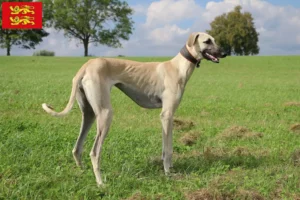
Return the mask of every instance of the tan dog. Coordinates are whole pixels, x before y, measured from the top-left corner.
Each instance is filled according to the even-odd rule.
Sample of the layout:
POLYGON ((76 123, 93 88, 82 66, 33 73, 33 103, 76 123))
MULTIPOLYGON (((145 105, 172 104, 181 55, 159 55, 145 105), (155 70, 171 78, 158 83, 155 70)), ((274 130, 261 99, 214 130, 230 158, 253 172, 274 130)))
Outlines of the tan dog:
POLYGON ((95 119, 97 124, 97 133, 93 147, 90 154, 92 164, 97 183, 99 185, 103 184, 100 173, 100 156, 103 143, 109 129, 112 119, 112 109, 110 99, 110 92, 112 87, 116 86, 140 106, 146 108, 163 108, 160 115, 162 126, 162 131, 163 145, 162 156, 165 173, 169 173, 170 167, 172 167, 172 155, 173 151, 172 142, 172 137, 173 115, 181 100, 186 84, 195 68, 203 58, 218 63, 219 59, 226 56, 221 51, 216 44, 213 37, 205 33, 198 32, 190 35, 186 44, 178 55, 166 62, 139 62, 110 58, 98 58, 92 59, 84 64, 73 79, 72 89, 69 101, 65 109, 61 112, 57 113, 51 107, 44 103, 42 106, 45 111, 54 116, 61 116, 65 115, 71 110, 76 98, 82 113, 82 122, 79 136, 72 152, 77 165, 81 167, 81 157, 84 141, 91 126, 95 119))

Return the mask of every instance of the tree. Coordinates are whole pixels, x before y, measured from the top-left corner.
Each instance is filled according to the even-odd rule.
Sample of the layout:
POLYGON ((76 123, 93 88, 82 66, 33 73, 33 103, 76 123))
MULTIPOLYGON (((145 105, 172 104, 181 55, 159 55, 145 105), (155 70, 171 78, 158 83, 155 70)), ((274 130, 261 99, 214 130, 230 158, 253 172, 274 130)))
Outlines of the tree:
MULTIPOLYGON (((1 27, 0 34, 0 48, 3 48, 7 50, 7 56, 10 56, 11 49, 13 45, 18 46, 25 49, 34 49, 36 45, 43 41, 42 38, 47 36, 50 34, 45 31, 46 30, 40 29, 42 30, 36 29, 23 30, 11 29, 2 29, 1 27)), ((30 2, 33 0, 20 0, 23 2, 30 2)), ((1 6, 0 12, 0 16, 2 16, 2 8, 1 6)), ((0 0, 0 3, 5 2, 5 0, 0 0)), ((2 19, 0 22, 0 26, 2 27, 2 19)), ((17 1, 13 1, 11 2, 15 2, 17 1)))
POLYGON ((84 45, 84 56, 88 56, 88 47, 89 43, 93 43, 95 45, 100 44, 115 47, 121 47, 120 39, 127 40, 132 32, 133 21, 130 17, 134 11, 126 3, 119 0, 46 0, 42 0, 44 3, 44 16, 48 22, 48 26, 53 26, 55 29, 64 31, 65 36, 79 40, 84 45))
POLYGON ((36 45, 43 41, 42 38, 48 36, 49 34, 45 31, 43 29, 39 30, 38 29, 26 30, 19 30, 1 29, 0 32, 0 48, 5 48, 7 51, 6 56, 10 56, 11 49, 13 45, 17 46, 21 46, 21 48, 28 49, 35 49, 36 45))
POLYGON ((259 53, 258 40, 259 35, 256 30, 254 24, 252 15, 248 12, 241 13, 242 6, 236 6, 233 11, 229 12, 230 13, 223 14, 215 18, 213 22, 210 23, 211 27, 211 30, 207 30, 208 34, 212 35, 227 54, 227 55, 231 55, 232 53, 236 55, 254 55, 259 53))

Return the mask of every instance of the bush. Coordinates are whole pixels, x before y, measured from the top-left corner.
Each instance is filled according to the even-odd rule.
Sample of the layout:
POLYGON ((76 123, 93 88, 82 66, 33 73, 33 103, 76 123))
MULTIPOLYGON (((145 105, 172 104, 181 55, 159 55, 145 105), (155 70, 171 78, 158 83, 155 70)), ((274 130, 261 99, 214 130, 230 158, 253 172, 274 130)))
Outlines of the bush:
POLYGON ((39 50, 41 51, 37 51, 33 53, 33 56, 55 56, 55 52, 51 51, 43 50, 39 50))

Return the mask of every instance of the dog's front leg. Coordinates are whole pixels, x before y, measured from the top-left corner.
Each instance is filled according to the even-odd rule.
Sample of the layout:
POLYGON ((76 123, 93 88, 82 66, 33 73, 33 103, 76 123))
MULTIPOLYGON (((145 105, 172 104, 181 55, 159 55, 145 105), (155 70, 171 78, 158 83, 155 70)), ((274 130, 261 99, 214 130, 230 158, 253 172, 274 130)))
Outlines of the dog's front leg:
POLYGON ((172 167, 172 156, 173 152, 172 137, 173 116, 173 113, 170 111, 162 111, 160 115, 161 118, 162 128, 163 150, 162 156, 163 160, 164 170, 167 175, 170 171, 170 167, 172 167))
POLYGON ((163 106, 162 111, 160 115, 162 126, 162 131, 163 147, 162 157, 164 166, 164 170, 167 175, 170 171, 170 167, 172 167, 172 158, 173 150, 172 139, 173 119, 174 112, 175 110, 174 101, 170 101, 170 103, 167 103, 167 101, 165 101, 163 106))

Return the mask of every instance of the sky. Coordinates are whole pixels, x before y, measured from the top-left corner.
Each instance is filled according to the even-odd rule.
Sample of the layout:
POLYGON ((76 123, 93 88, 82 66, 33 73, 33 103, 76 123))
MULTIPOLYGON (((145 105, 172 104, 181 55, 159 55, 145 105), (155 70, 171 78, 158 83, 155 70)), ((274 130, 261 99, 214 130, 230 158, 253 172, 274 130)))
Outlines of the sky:
MULTIPOLYGON (((259 39, 260 55, 300 55, 300 0, 215 0, 213 1, 207 0, 127 0, 129 6, 134 9, 134 13, 132 17, 134 24, 134 30, 128 41, 122 41, 122 48, 112 48, 101 45, 94 46, 93 44, 89 44, 89 54, 95 56, 116 56, 120 55, 131 56, 175 56, 185 43, 190 33, 195 32, 204 32, 210 28, 210 23, 217 16, 230 11, 237 5, 241 5, 244 11, 252 13, 256 29, 259 33, 259 39)), ((47 28, 46 30, 51 34, 43 40, 43 42, 36 46, 36 50, 25 50, 14 46, 11 51, 11 55, 26 56, 31 56, 34 51, 46 49, 44 50, 54 51, 56 56, 83 56, 84 51, 83 46, 80 42, 75 39, 69 39, 64 37, 63 31, 58 31, 52 28, 47 28)), ((6 50, 0 48, 0 55, 6 55, 6 50)))

